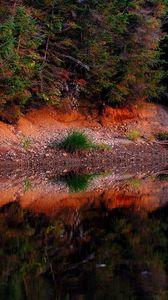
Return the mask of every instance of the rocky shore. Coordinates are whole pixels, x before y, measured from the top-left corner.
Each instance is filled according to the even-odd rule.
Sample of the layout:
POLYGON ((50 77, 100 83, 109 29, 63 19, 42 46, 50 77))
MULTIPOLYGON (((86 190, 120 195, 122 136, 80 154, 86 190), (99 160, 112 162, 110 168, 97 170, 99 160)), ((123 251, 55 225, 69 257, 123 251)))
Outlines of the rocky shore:
POLYGON ((9 169, 15 169, 23 166, 22 169, 33 170, 43 169, 49 172, 60 172, 83 169, 97 171, 104 171, 114 167, 119 168, 128 168, 133 170, 139 168, 149 168, 154 166, 167 168, 168 164, 168 148, 155 140, 155 133, 166 130, 168 131, 168 113, 166 108, 156 105, 147 103, 137 109, 132 110, 107 108, 104 112, 103 116, 98 116, 94 109, 90 112, 80 111, 81 110, 67 112, 66 109, 56 109, 52 107, 46 107, 32 111, 19 119, 17 124, 11 125, 0 122, 0 174, 5 173, 9 169), (69 133, 75 131, 84 132, 91 141, 101 148, 88 151, 82 151, 72 154, 60 149, 51 149, 50 144, 54 141, 59 142, 65 138, 69 133), (139 137, 135 140, 128 139, 128 134, 135 130, 139 133, 139 137))

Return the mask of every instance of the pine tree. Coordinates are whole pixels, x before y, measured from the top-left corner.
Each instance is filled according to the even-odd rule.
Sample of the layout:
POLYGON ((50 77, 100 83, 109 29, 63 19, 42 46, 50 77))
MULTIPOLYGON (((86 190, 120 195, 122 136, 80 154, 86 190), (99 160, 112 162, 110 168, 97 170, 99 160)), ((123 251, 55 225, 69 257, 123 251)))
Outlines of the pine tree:
POLYGON ((87 97, 96 99, 98 106, 100 101, 111 105, 133 103, 139 98, 143 99, 158 98, 162 90, 161 79, 163 75, 159 43, 163 39, 162 24, 167 7, 167 0, 110 0, 106 1, 102 0, 68 0, 64 1, 60 0, 23 0, 13 1, 11 5, 4 0, 1 5, 0 24, 0 85, 1 107, 11 103, 23 106, 33 101, 42 102, 58 103, 59 99, 65 97, 87 97))
POLYGON ((40 57, 37 50, 42 40, 39 29, 35 21, 32 17, 28 9, 24 7, 18 7, 13 11, 7 10, 4 18, 0 25, 0 75, 1 95, 1 99, 0 101, 1 105, 10 102, 21 105, 24 105, 32 96, 32 89, 36 79, 37 74, 39 71, 41 62, 40 61, 40 57))

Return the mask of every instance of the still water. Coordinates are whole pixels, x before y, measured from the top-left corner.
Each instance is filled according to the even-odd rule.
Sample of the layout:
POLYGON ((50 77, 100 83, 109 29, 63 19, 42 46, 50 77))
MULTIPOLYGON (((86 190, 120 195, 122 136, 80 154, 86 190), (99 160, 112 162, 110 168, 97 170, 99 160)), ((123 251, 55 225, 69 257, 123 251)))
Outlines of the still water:
POLYGON ((10 175, 0 179, 1 196, 0 201, 0 299, 13 300, 22 300, 26 299, 39 300, 45 299, 52 300, 140 300, 164 300, 168 298, 168 172, 163 170, 158 172, 149 172, 141 174, 127 174, 120 176, 109 172, 97 174, 89 173, 76 174, 72 173, 46 177, 20 176, 10 175))

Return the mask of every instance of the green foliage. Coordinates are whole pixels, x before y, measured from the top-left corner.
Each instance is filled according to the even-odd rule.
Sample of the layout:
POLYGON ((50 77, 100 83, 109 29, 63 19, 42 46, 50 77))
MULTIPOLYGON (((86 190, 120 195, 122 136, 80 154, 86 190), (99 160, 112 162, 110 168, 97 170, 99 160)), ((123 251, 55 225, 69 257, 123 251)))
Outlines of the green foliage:
MULTIPOLYGON (((137 99, 156 99, 163 91, 163 86, 160 82, 165 75, 165 65, 162 60, 167 58, 162 55, 164 47, 159 48, 159 42, 164 39, 161 23, 167 11, 167 1, 158 0, 154 1, 137 0, 109 1, 76 1, 72 0, 66 1, 59 0, 27 1, 23 0, 21 5, 16 0, 14 7, 3 0, 0 6, 1 11, 0 18, 0 86, 2 91, 0 95, 0 107, 4 108, 8 105, 16 104, 21 107, 29 106, 33 103, 49 103, 57 105, 62 97, 70 96, 78 98, 87 97, 96 99, 98 105, 102 101, 111 105, 125 105, 133 102, 137 99)), ((166 46, 166 37, 164 44, 166 46)))
POLYGON ((161 141, 168 140, 168 132, 164 131, 162 132, 160 132, 156 134, 156 138, 161 141))
POLYGON ((62 148, 69 152, 74 152, 80 150, 87 150, 93 148, 94 146, 89 140, 85 134, 81 132, 71 132, 59 145, 56 143, 54 143, 51 145, 62 148))
POLYGON ((40 29, 26 8, 21 6, 16 8, 15 12, 12 15, 8 9, 7 12, 7 16, 0 24, 0 79, 3 83, 3 87, 2 91, 0 104, 11 102, 19 104, 20 106, 24 106, 28 100, 32 97, 32 92, 31 88, 33 84, 34 86, 36 76, 37 76, 40 64, 40 57, 37 51, 37 49, 40 45, 42 41, 42 37, 40 33, 40 29))
POLYGON ((141 135, 139 131, 133 130, 129 131, 126 135, 128 139, 129 137, 129 139, 134 141, 138 139, 138 137, 139 139, 141 135))
POLYGON ((21 143, 22 147, 26 150, 29 150, 30 149, 32 145, 32 141, 31 138, 27 137, 23 137, 22 141, 21 139, 21 143))

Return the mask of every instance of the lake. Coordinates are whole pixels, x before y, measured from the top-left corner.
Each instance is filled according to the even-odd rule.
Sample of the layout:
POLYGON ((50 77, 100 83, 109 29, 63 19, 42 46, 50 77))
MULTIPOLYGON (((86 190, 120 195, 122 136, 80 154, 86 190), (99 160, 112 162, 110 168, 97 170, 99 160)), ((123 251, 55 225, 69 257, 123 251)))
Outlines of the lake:
POLYGON ((145 170, 117 172, 118 168, 100 173, 82 171, 78 173, 64 171, 60 174, 56 174, 46 171, 39 174, 25 174, 25 170, 10 170, 0 177, 0 188, 1 192, 0 205, 0 299, 19 300, 27 299, 38 300, 46 299, 73 300, 140 300, 144 299, 163 300, 168 299, 168 171, 164 168, 160 169, 157 167, 145 170))

